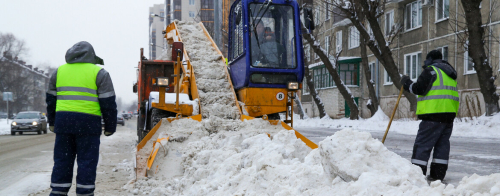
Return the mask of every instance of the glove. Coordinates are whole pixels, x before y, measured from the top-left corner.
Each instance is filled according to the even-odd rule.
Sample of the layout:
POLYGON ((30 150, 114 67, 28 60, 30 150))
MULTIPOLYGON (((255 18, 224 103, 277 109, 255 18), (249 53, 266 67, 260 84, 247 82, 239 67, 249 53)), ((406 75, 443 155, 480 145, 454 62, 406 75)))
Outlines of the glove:
POLYGON ((54 126, 49 126, 49 130, 52 132, 54 132, 54 126))
POLYGON ((104 135, 106 136, 110 136, 114 134, 114 132, 106 132, 105 130, 104 135))
POLYGON ((409 86, 413 83, 410 78, 409 76, 405 75, 403 75, 401 79, 401 81, 400 81, 403 86, 404 89, 408 91, 409 91, 409 86))

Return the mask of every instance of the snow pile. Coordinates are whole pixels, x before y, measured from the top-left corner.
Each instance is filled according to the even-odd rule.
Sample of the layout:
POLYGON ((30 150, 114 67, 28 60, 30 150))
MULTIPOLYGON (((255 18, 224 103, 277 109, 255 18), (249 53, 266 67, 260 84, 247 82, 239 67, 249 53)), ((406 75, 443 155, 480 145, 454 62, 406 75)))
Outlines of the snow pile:
MULTIPOLYGON (((383 111, 379 108, 373 117, 367 119, 351 120, 347 118, 337 119, 331 119, 327 118, 321 119, 318 117, 301 120, 298 115, 294 116, 294 126, 306 128, 309 127, 317 127, 336 128, 340 129, 345 128, 351 128, 359 130, 374 132, 385 132, 390 119, 383 111)), ((467 118, 455 119, 452 136, 486 138, 500 138, 500 131, 498 131, 498 127, 500 127, 500 113, 492 116, 481 116, 471 120, 467 118)), ((390 132, 395 132, 408 135, 416 135, 421 121, 420 120, 406 119, 394 119, 390 128, 390 132)))
POLYGON ((492 116, 487 116, 483 115, 479 117, 475 118, 471 120, 468 118, 463 118, 462 121, 456 119, 454 125, 453 131, 453 135, 465 136, 467 137, 474 136, 472 137, 491 138, 500 138, 500 131, 498 131, 500 126, 500 112, 492 116))
POLYGON ((379 105, 377 112, 370 118, 366 120, 369 121, 376 122, 381 121, 386 121, 390 120, 390 117, 386 115, 380 107, 379 105))
POLYGON ((184 119, 162 125, 162 134, 172 136, 174 141, 169 141, 167 157, 159 158, 159 170, 153 177, 140 179, 135 183, 134 194, 147 195, 333 195, 403 195, 472 195, 476 193, 487 195, 499 194, 500 187, 500 175, 482 176, 475 175, 463 179, 457 187, 434 182, 429 186, 418 168, 403 158, 391 152, 377 140, 373 139, 369 133, 354 131, 350 129, 342 130, 320 142, 320 147, 312 151, 304 143, 296 138, 293 131, 284 130, 281 126, 274 126, 260 119, 242 122, 229 120, 213 122, 209 119, 200 122, 184 119), (228 126, 216 126, 223 123, 228 126))
POLYGON ((375 176, 379 176, 379 180, 387 184, 398 185, 408 182, 414 185, 422 186, 427 183, 423 178, 421 169, 408 163, 408 161, 393 152, 388 150, 381 142, 373 138, 369 132, 355 132, 350 129, 346 129, 336 133, 335 135, 328 137, 324 140, 319 145, 323 168, 328 175, 333 179, 338 176, 345 181, 355 181, 359 179, 361 175, 375 176))
POLYGON ((10 133, 11 128, 11 124, 12 120, 2 119, 0 119, 0 135, 10 134, 11 132, 10 133), (9 122, 6 122, 7 121, 9 122))
POLYGON ((234 96, 234 92, 230 85, 225 71, 226 67, 222 59, 223 57, 216 52, 211 43, 204 33, 203 30, 199 24, 191 21, 177 21, 177 26, 192 66, 195 71, 196 83, 198 87, 203 118, 214 116, 225 119, 240 119, 239 109, 236 106, 236 101, 234 96))

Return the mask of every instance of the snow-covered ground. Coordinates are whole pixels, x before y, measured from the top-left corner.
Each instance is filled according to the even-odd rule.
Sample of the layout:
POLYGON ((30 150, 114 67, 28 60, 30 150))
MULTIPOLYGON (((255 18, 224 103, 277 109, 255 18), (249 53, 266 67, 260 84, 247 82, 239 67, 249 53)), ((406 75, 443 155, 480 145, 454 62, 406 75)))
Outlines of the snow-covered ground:
POLYGON ((243 122, 235 121, 224 121, 225 125, 233 126, 218 126, 221 122, 207 119, 200 122, 189 120, 178 120, 171 123, 165 122, 159 131, 159 137, 171 136, 175 138, 166 145, 168 151, 167 156, 157 158, 159 169, 152 177, 139 179, 129 191, 139 195, 333 195, 496 195, 500 194, 500 174, 485 176, 473 175, 465 178, 456 186, 439 182, 427 183, 419 168, 413 165, 406 159, 390 151, 378 140, 373 138, 369 132, 346 129, 338 132, 320 142, 318 149, 312 150, 295 137, 294 133, 279 126, 273 126, 260 119, 243 122))
MULTIPOLYGON (((379 132, 385 132, 390 118, 381 111, 380 107, 376 114, 371 119, 349 120, 348 118, 338 119, 322 118, 324 119, 316 118, 309 118, 301 121, 298 115, 294 115, 294 126, 301 127, 319 127, 336 128, 340 129, 345 128, 351 128, 362 131, 379 132)), ((452 136, 470 137, 479 138, 500 138, 500 114, 496 114, 496 115, 488 117, 484 115, 470 120, 469 118, 457 119, 455 120, 453 129, 452 136)), ((420 120, 400 119, 392 122, 389 132, 395 132, 408 135, 416 135, 419 126, 420 120)))
POLYGON ((12 120, 2 119, 0 119, 0 135, 10 134, 10 132, 11 124, 12 120))

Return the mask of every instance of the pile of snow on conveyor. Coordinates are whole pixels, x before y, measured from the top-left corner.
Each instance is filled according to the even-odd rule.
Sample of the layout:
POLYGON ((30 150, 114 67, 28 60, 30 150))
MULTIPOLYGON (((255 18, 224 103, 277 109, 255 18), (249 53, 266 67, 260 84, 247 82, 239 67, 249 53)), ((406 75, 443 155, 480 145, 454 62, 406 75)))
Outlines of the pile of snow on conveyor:
POLYGON ((320 142, 318 149, 311 150, 290 131, 285 130, 279 126, 272 126, 267 122, 259 119, 232 124, 240 131, 220 131, 209 133, 212 128, 207 121, 200 122, 184 119, 161 125, 166 129, 174 130, 173 134, 179 137, 179 142, 168 142, 169 154, 163 160, 161 171, 150 179, 142 179, 136 182, 133 192, 142 195, 386 195, 475 195, 500 195, 500 174, 493 174, 489 176, 477 176, 465 177, 457 187, 436 182, 428 185, 419 168, 400 156, 390 151, 382 144, 368 133, 355 131, 348 129, 340 131, 320 142), (174 163, 176 156, 179 162, 174 163), (271 138, 265 133, 270 133, 271 138))
POLYGON ((225 119, 240 119, 239 111, 236 105, 236 101, 230 84, 225 72, 226 66, 223 62, 223 57, 216 52, 211 43, 204 33, 201 27, 198 23, 181 21, 177 21, 177 27, 181 36, 184 46, 194 70, 197 88, 198 87, 203 118, 209 118, 210 116, 214 116, 225 119))

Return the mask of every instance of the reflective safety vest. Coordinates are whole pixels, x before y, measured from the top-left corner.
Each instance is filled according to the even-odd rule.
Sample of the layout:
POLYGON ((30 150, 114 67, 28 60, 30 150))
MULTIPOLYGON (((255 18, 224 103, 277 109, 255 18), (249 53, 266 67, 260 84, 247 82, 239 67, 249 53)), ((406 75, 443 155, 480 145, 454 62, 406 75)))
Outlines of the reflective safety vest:
POLYGON ((90 63, 75 63, 71 64, 66 64, 59 67, 57 71, 57 80, 56 84, 57 92, 57 97, 56 112, 62 111, 84 113, 94 115, 101 116, 101 112, 98 98, 96 80, 98 72, 101 70, 101 67, 90 63))
POLYGON ((435 67, 436 66, 431 66, 437 76, 436 80, 433 82, 432 87, 428 93, 423 96, 419 95, 417 99, 417 107, 416 114, 419 115, 425 114, 446 113, 457 113, 459 106, 459 99, 457 87, 457 82, 450 77, 440 69, 435 67))

